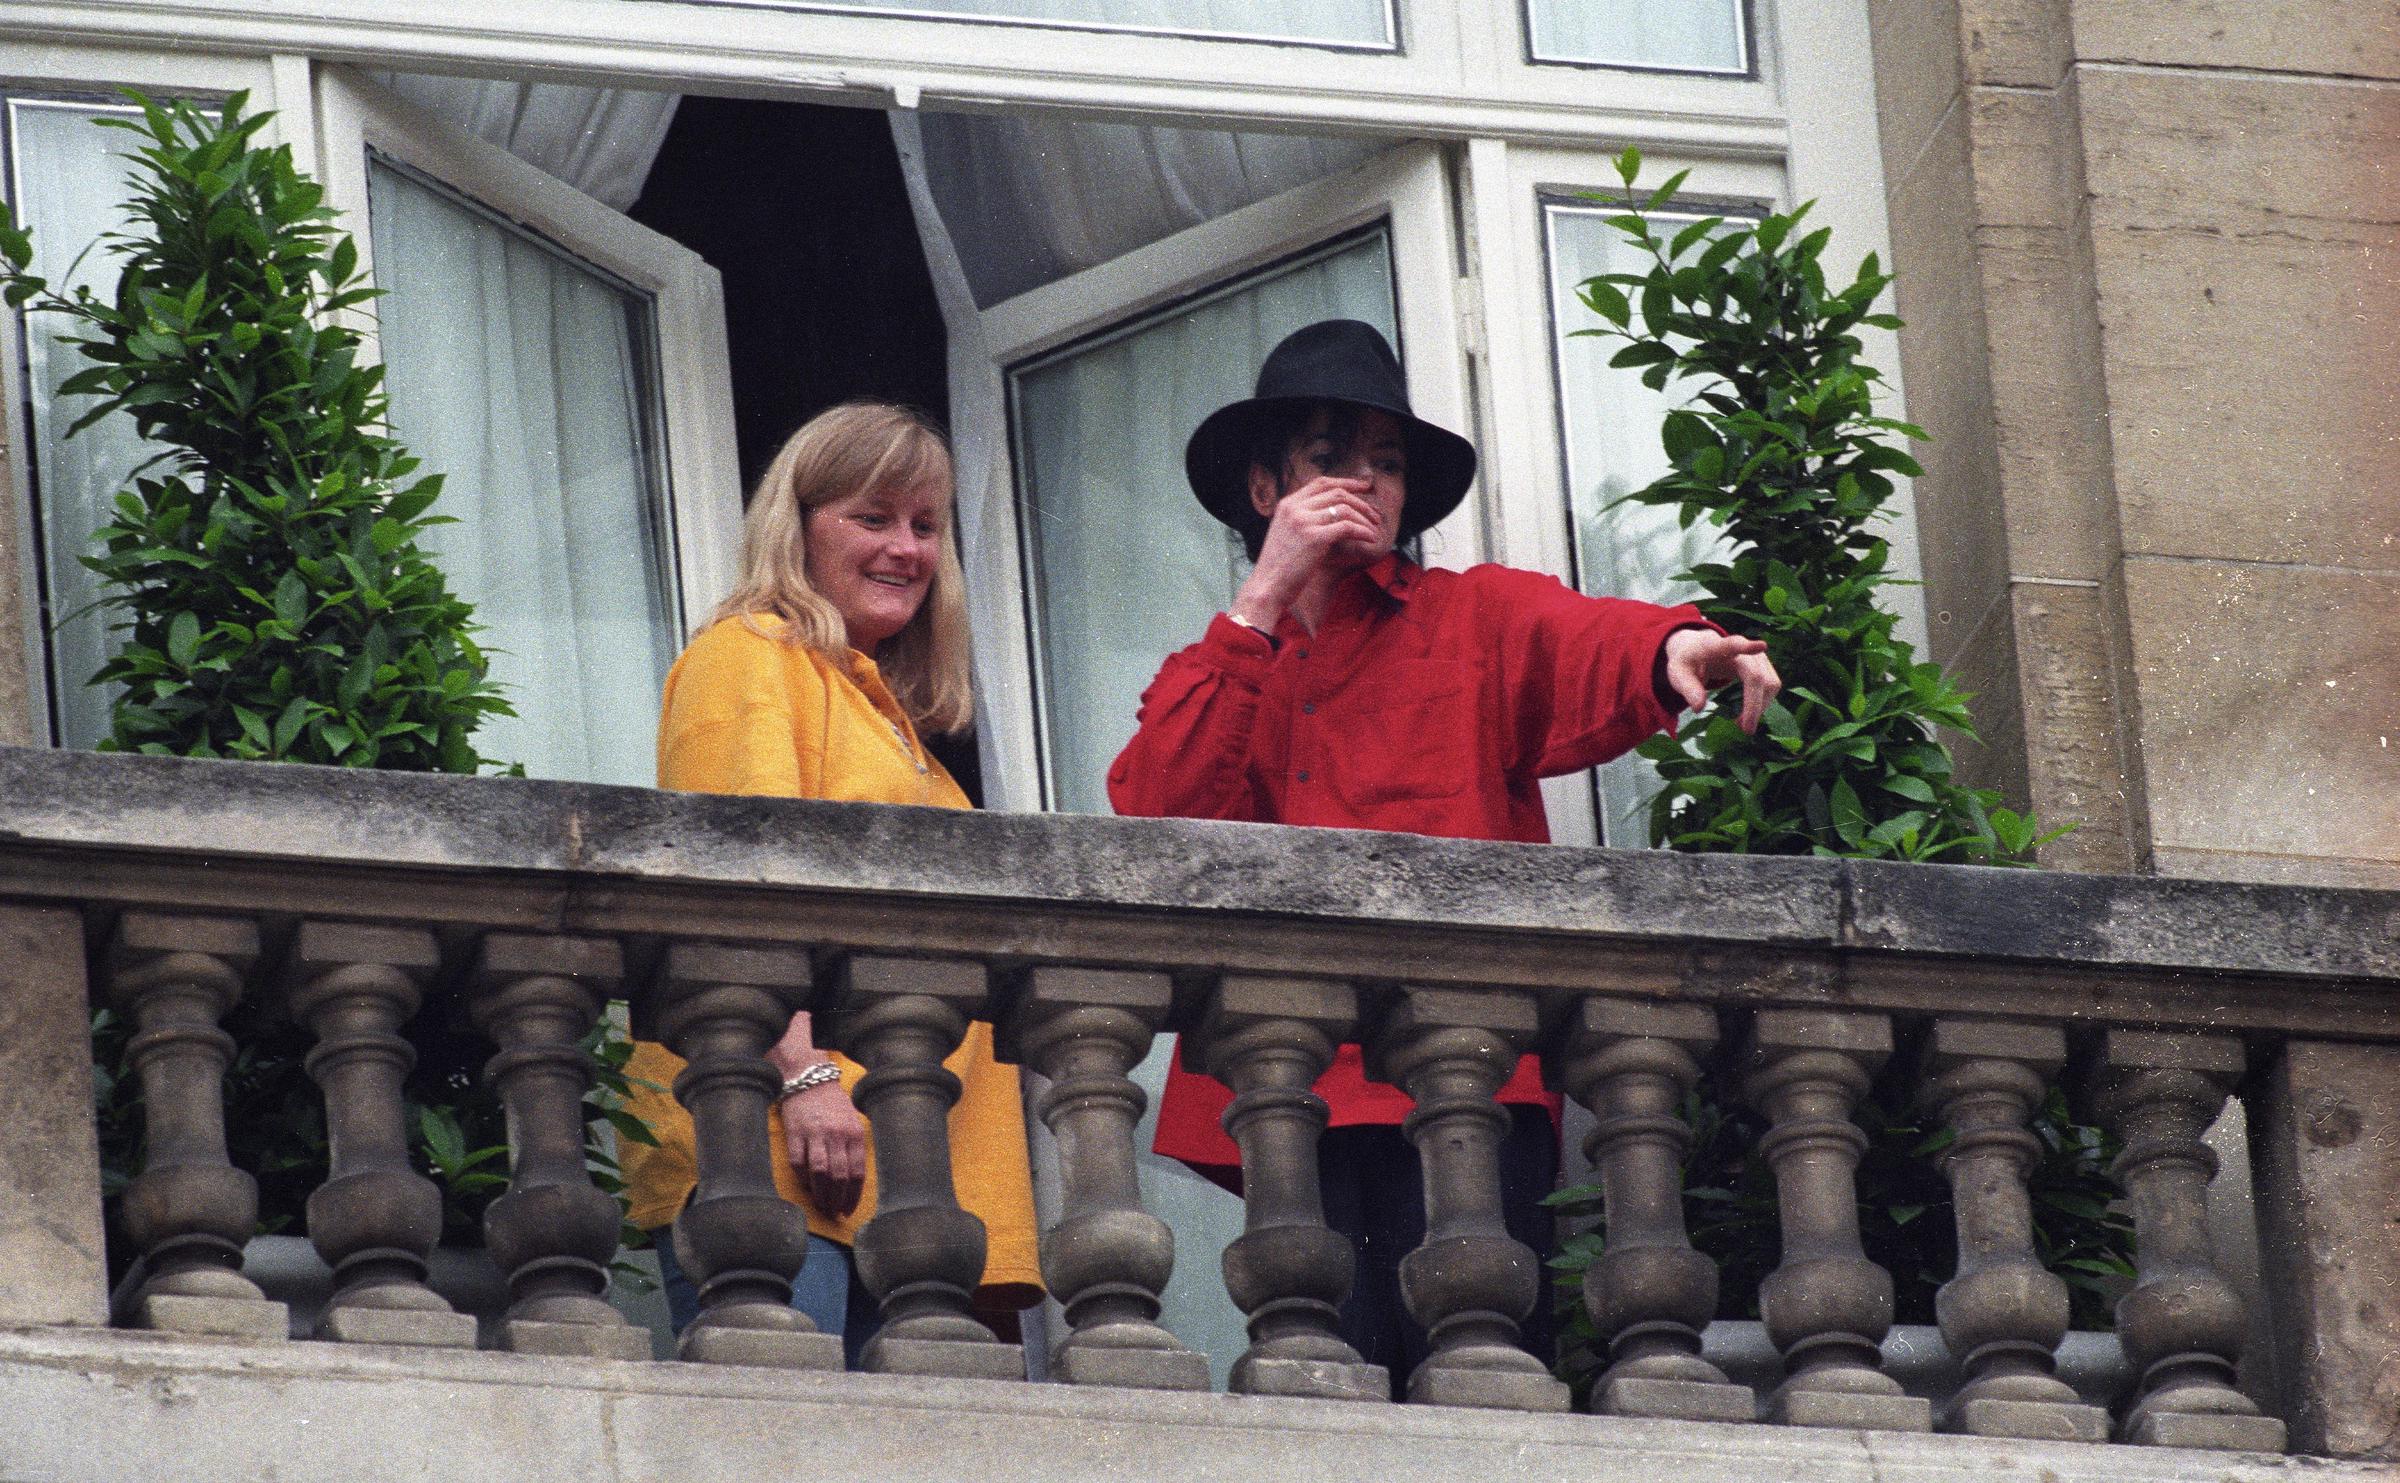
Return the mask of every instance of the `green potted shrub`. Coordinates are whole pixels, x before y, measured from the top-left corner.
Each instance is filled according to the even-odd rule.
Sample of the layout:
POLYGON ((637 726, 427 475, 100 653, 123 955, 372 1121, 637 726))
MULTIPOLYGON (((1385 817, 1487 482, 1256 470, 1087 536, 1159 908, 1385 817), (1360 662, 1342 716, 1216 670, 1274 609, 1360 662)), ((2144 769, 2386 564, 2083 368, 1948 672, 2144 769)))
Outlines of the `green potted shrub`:
MULTIPOLYGON (((1616 163, 1627 193, 1611 223, 1649 261, 1644 269, 1586 279, 1578 293, 1601 323, 1575 333, 1622 341, 1609 364, 1637 370, 1652 390, 1688 383, 1692 400, 1667 414, 1660 434, 1670 470, 1625 501, 1674 509, 1685 528, 1704 520, 1723 533, 1729 554, 1681 573, 1703 614, 1764 641, 1786 687, 1753 736, 1721 710, 1698 714, 1639 748, 1661 778, 1647 815, 1652 844, 1685 850, 2022 866, 2051 837, 1992 792, 1959 783, 1941 730, 1974 737, 1968 699, 1934 663, 1918 661, 1877 594, 1896 583, 1879 523, 1901 477, 1922 472, 1893 438, 1927 435, 1874 409, 1881 374, 1863 358, 1859 327, 1899 328, 1873 305, 1892 280, 1871 254, 1846 286, 1830 283, 1821 264, 1830 229, 1802 230, 1809 205, 1745 222, 1709 215, 1668 232, 1652 218, 1683 186, 1683 173, 1637 195, 1640 155, 1628 150, 1616 163)), ((1869 1255, 1894 1273, 1901 1322, 1931 1322, 1933 1293, 1956 1259, 1949 1190, 1933 1159, 1949 1138, 1912 1106, 1901 1066, 1859 1108, 1871 1142, 1858 1172, 1861 1233, 1869 1255)), ((1720 1318, 1756 1317, 1759 1283, 1774 1266, 1778 1232, 1773 1176, 1756 1152, 1764 1121, 1749 1109, 1695 1096, 1684 1110, 1697 1135, 1684 1174, 1691 1239, 1721 1270, 1720 1318)), ((2055 1092, 2035 1125, 2046 1152, 2031 1180, 2041 1255, 2069 1283, 2077 1326, 2108 1328, 2116 1285, 2131 1275, 2131 1228, 2102 1172, 2116 1148, 2099 1130, 2076 1124, 2055 1092)), ((1566 1379, 1586 1383, 1598 1367, 1579 1282, 1606 1239, 1597 1228, 1568 1239, 1557 1259, 1566 1379)), ((1568 1215, 1600 1214, 1597 1187, 1580 1185, 1552 1199, 1568 1215)))

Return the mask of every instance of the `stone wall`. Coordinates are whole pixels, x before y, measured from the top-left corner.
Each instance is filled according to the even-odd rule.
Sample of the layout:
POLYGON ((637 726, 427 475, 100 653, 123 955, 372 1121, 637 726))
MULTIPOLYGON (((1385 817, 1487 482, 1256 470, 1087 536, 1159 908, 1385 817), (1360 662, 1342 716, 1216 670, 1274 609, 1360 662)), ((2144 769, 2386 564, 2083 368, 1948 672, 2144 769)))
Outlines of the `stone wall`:
POLYGON ((2400 509, 2387 472, 2400 445, 2400 366, 2387 345, 2400 301, 2400 17, 2387 7, 2314 0, 2263 9, 2217 0, 2172 5, 2114 0, 1876 0, 1875 55, 1912 417, 1937 431, 1918 490, 1934 651, 1979 691, 1988 744, 1967 765, 2077 832, 2044 852, 2055 867, 2355 884, 2400 882, 2400 727, 2369 664, 2400 650, 2400 509))

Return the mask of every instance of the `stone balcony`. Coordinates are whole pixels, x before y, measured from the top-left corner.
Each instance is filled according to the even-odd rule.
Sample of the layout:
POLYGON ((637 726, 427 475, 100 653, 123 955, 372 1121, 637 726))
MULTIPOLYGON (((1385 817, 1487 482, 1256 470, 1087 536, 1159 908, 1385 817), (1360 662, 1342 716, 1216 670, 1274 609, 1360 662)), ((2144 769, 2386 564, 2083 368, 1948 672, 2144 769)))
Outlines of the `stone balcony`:
POLYGON ((2389 1478, 2400 1430, 2400 894, 2120 878, 1524 847, 1257 826, 994 815, 0 749, 0 1231, 0 1478, 1154 1478, 1163 1483, 1329 1478, 2144 1479, 2389 1478), (1422 1302, 1437 1348, 1404 1404, 1369 1400, 1324 1323, 1347 1254, 1315 1220, 1310 1069, 1344 1037, 1418 1096, 1432 1226, 1422 1302), (761 1192, 766 1038, 792 1006, 812 1006, 863 1063, 889 1215, 859 1241, 888 1319, 860 1374, 782 1315, 791 1218, 761 1192), (580 1034, 611 997, 688 1054, 706 1178, 683 1223, 707 1305, 669 1362, 601 1300, 615 1224, 579 1159, 580 1034), (1132 1189, 1130 1065, 1161 1033, 1182 1032, 1233 1086, 1252 1202, 1227 1268, 1254 1338, 1229 1395, 1194 1390, 1194 1358, 1154 1322, 1161 1232, 1132 1189), (1492 1207, 1488 1099, 1519 1049, 1541 1050, 1558 1085, 1593 1114, 1613 1233, 1593 1316, 1616 1344, 1592 1414, 1576 1414, 1512 1337, 1529 1267, 1492 1207), (1039 1384, 964 1305, 978 1238, 950 1195, 939 1058, 974 1016, 1052 1087, 1040 1108, 1067 1157, 1046 1259, 1069 1322, 1039 1384), (240 995, 277 995, 315 1034, 336 1162, 313 1233, 341 1283, 317 1339, 298 1342, 238 1270, 245 1178, 227 1164, 216 1086, 228 1048, 214 1021, 240 995), (516 1129, 512 1189, 486 1228, 513 1298, 490 1349, 423 1284, 423 1187, 405 1170, 389 1046, 410 1016, 454 997, 499 1049, 492 1071, 516 1129), (2023 1117, 2057 1083, 2121 1134, 2142 1273, 2118 1314, 2128 1382, 2104 1411, 2051 1377, 2056 1314, 2024 1229, 2023 1117), (1869 1075, 1890 1063, 1960 1135, 1947 1155, 1967 1248, 1942 1312, 1960 1383, 1927 1401, 1882 1371, 1890 1287, 1855 1242, 1850 1112, 1869 1075), (1766 1313, 1786 1374, 1753 1389, 1702 1359, 1710 1319, 1674 1195, 1680 1091, 1706 1077, 1769 1115, 1786 1259, 1766 1313), (113 1306, 102 1255, 86 1032, 91 1000, 113 1002, 140 1027, 153 1165, 127 1194, 145 1261, 113 1306), (2263 1405, 2238 1389, 2243 1299, 2213 1264, 2203 1131, 2233 1095, 2249 1108, 2270 1353, 2247 1356, 2263 1405))

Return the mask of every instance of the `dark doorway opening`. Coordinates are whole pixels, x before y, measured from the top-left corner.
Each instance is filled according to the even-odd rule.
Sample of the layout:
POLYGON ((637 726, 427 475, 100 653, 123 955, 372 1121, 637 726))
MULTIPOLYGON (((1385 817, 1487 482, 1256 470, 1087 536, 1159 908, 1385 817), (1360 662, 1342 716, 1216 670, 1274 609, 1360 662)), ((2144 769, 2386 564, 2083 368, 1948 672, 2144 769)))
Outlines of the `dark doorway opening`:
MULTIPOLYGON (((879 111, 787 102, 686 96, 630 216, 698 253, 722 274, 737 445, 745 496, 787 435, 816 413, 857 396, 913 405, 948 426, 946 336, 887 120, 879 111)), ((927 742, 979 806, 983 796, 974 737, 969 733, 927 742)))

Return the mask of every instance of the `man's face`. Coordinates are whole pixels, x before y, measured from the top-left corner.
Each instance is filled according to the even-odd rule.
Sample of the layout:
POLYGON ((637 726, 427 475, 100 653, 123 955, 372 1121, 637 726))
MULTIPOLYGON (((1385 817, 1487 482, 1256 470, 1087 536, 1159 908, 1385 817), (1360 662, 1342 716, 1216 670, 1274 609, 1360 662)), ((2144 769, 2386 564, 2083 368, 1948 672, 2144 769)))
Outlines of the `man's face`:
POLYGON ((1303 431, 1288 443, 1278 491, 1253 489, 1253 501, 1263 515, 1271 517, 1276 504, 1318 477, 1364 480, 1367 486, 1362 496, 1378 515, 1379 539, 1371 546, 1353 540, 1335 548, 1330 560, 1347 568, 1368 565, 1394 549, 1406 500, 1406 442, 1401 422, 1390 414, 1377 410, 1328 407, 1318 408, 1303 431))

